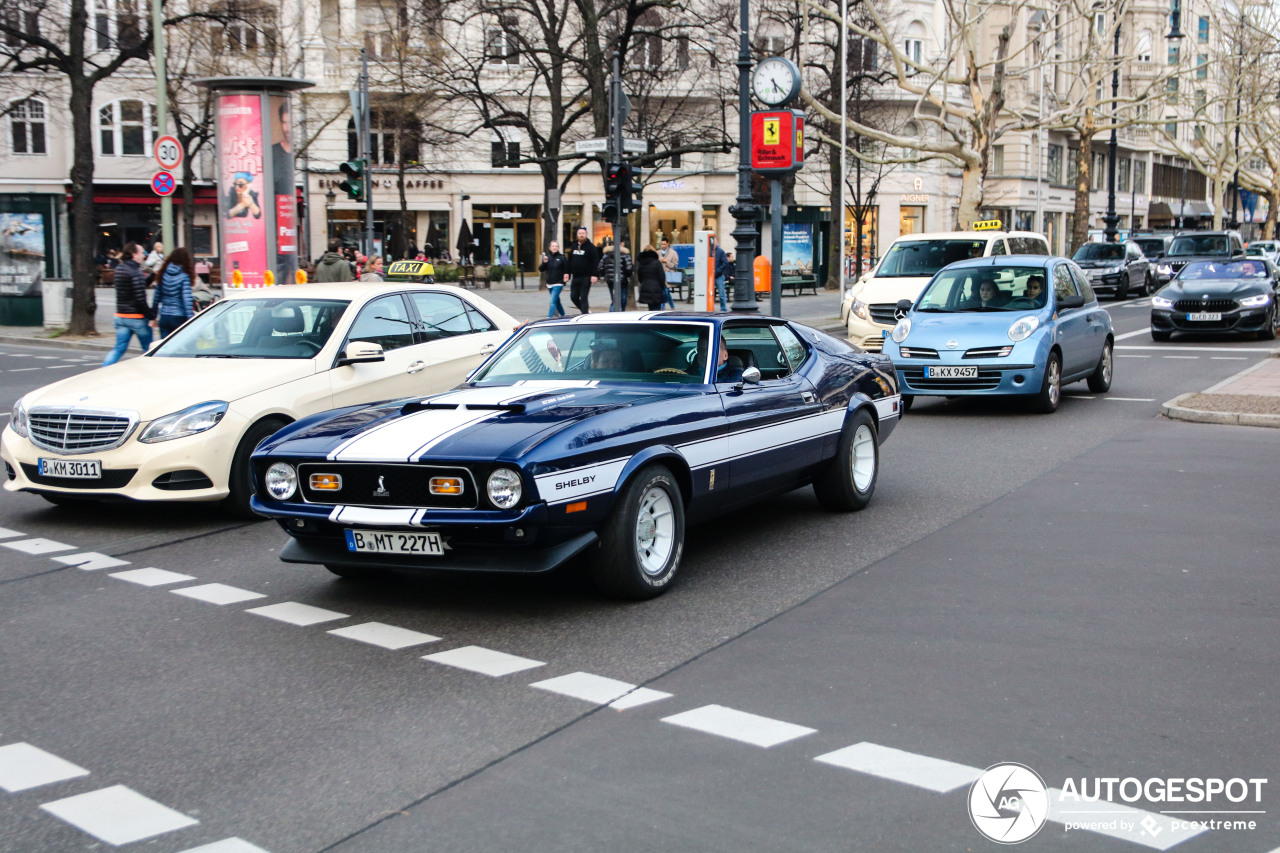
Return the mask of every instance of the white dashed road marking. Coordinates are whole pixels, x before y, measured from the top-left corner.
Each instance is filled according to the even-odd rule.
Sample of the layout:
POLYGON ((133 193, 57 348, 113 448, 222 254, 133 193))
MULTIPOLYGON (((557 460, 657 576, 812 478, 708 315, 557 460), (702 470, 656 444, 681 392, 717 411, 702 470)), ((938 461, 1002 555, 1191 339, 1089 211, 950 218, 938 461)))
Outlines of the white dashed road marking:
POLYGON ((1061 800, 1062 792, 1058 789, 1048 789, 1049 809, 1048 820, 1058 823, 1085 823, 1089 825, 1088 831, 1134 843, 1157 850, 1166 850, 1207 830, 1204 826, 1195 827, 1194 823, 1105 800, 1089 801, 1061 800), (1126 831, 1113 823, 1119 817, 1123 817, 1133 828, 1126 831))
POLYGON ((609 707, 621 711, 669 698, 674 694, 643 687, 635 690, 610 703, 609 707))
POLYGON ((1114 336, 1113 340, 1118 341, 1140 336, 1142 335, 1149 334, 1151 330, 1149 326, 1144 328, 1134 331, 1114 336))
POLYGON ((1247 357, 1233 356, 1209 356, 1210 360, 1248 360, 1247 357))
POLYGON ((246 612, 298 626, 307 626, 324 622, 348 618, 348 615, 325 609, 295 602, 285 602, 247 610, 246 612))
POLYGON ((267 597, 262 594, 219 583, 212 583, 203 585, 170 591, 174 594, 218 605, 224 605, 267 597))
POLYGON ((469 646, 425 656, 421 659, 491 676, 498 677, 546 665, 545 662, 537 661, 475 646, 469 646))
POLYGON ((662 719, 664 722, 766 748, 790 741, 816 732, 817 730, 744 712, 718 705, 709 705, 662 719))
POLYGON ((33 555, 39 555, 64 550, 71 550, 73 546, 42 538, 34 538, 13 542, 0 543, 4 547, 33 555))
POLYGON ((1155 402, 1154 398, 1137 398, 1119 397, 1110 396, 1103 398, 1105 399, 1115 401, 1144 402, 1155 402))
POLYGON ((1200 357, 1198 356, 1188 356, 1170 355, 1166 355, 1162 357, 1165 359, 1198 360, 1200 357))
POLYGON ((58 360, 59 357, 55 356, 43 355, 33 357, 37 360, 58 360))
POLYGON ((17 368, 11 369, 7 372, 21 372, 32 371, 42 369, 38 367, 31 367, 27 368, 17 368))
POLYGON ((0 528, 0 539, 24 536, 25 534, 8 529, 0 528))
POLYGON ((609 704, 619 710, 635 707, 665 698, 669 698, 671 694, 645 688, 638 688, 634 685, 621 681, 585 672, 577 672, 534 683, 529 686, 600 705, 609 704))
POLYGON ((1158 350, 1168 352, 1175 351, 1198 352, 1257 352, 1268 353, 1273 352, 1274 348, 1248 347, 1209 346, 1194 346, 1182 344, 1167 344, 1162 346, 1158 345, 1116 345, 1115 350, 1158 350))
POLYGON ((77 554, 53 556, 51 560, 70 566, 75 566, 84 571, 90 571, 129 565, 130 561, 120 559, 94 552, 86 552, 77 554))
POLYGON ((973 782, 983 773, 981 769, 866 742, 815 757, 815 761, 868 774, 941 793, 945 793, 973 782))
POLYGON ((1131 354, 1117 354, 1117 358, 1135 358, 1144 359, 1151 358, 1151 355, 1131 354))
POLYGON ((15 743, 0 748, 0 787, 9 793, 13 793, 57 782, 89 775, 89 771, 27 743, 15 743))
POLYGON ((377 622, 370 622, 332 630, 327 633, 392 650, 396 650, 439 641, 439 637, 377 622))
POLYGON ((195 848, 190 848, 180 853, 269 853, 265 850, 237 837, 223 840, 195 848))
POLYGON ((151 587, 194 580, 192 576, 155 568, 144 568, 127 571, 112 573, 111 577, 145 586, 151 587))
POLYGON ((167 807, 122 785, 112 787, 43 804, 40 808, 106 843, 119 846, 198 824, 197 820, 167 807))

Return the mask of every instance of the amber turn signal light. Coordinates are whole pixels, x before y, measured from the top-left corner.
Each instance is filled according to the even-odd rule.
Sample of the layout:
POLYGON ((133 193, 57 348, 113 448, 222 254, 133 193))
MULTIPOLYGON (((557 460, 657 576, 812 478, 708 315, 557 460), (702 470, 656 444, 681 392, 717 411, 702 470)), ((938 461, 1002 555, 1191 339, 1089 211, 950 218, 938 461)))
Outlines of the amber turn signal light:
POLYGON ((461 495, 463 492, 463 479, 456 477, 432 477, 429 482, 429 490, 432 495, 461 495))
POLYGON ((320 473, 310 475, 309 480, 310 489, 318 491, 335 491, 342 489, 342 479, 340 475, 334 474, 329 474, 320 473))
POLYGON ((583 511, 587 508, 587 501, 581 501, 577 502, 571 503, 566 506, 566 514, 583 511))

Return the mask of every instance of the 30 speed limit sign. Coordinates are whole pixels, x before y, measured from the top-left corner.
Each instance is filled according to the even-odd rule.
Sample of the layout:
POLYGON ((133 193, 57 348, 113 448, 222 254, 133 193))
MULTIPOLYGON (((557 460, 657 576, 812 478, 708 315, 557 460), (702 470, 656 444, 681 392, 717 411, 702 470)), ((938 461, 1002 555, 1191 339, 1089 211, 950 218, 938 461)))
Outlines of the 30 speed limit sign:
POLYGON ((183 148, 179 140, 172 136, 162 136, 156 140, 154 147, 154 157, 164 170, 174 170, 181 164, 184 156, 183 148))

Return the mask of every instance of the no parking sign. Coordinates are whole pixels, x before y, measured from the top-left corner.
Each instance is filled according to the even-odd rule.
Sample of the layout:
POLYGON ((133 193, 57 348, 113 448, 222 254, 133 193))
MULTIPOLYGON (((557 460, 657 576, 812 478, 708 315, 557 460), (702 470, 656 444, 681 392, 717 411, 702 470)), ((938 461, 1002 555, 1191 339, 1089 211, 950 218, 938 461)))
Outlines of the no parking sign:
POLYGON ((151 187, 154 193, 160 196, 170 196, 176 191, 176 182, 172 174, 166 171, 159 171, 152 176, 151 183, 151 187))

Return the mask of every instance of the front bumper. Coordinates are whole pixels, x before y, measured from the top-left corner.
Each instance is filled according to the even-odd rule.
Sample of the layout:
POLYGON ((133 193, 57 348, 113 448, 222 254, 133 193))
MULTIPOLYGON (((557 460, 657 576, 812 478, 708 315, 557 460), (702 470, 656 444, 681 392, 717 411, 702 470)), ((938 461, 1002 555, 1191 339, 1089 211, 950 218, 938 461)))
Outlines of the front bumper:
POLYGON ((883 349, 885 332, 892 330, 892 325, 886 326, 869 319, 863 319, 850 311, 847 322, 849 342, 869 352, 881 352, 883 349))
MULTIPOLYGON (((894 363, 902 395, 920 396, 952 396, 1017 395, 1039 393, 1043 380, 1043 366, 1021 363, 1012 363, 1006 358, 997 360, 966 360, 961 365, 978 367, 978 376, 973 378, 952 378, 942 379, 925 377, 926 364, 914 359, 894 363)), ((928 366, 950 363, 930 361, 928 366)))
POLYGON ((1099 275, 1087 275, 1091 288, 1097 293, 1104 294, 1117 294, 1127 278, 1127 273, 1108 273, 1099 275))
POLYGON ((204 433, 154 444, 142 444, 136 439, 146 424, 140 424, 122 446, 110 450, 72 455, 42 450, 6 426, 0 436, 0 456, 6 464, 6 490, 97 498, 109 498, 144 501, 216 501, 227 497, 229 471, 243 423, 229 412, 218 425, 204 433), (100 460, 104 478, 95 480, 43 477, 37 472, 40 458, 100 460))
POLYGON ((1151 327, 1153 331, 1164 332, 1197 332, 1221 334, 1226 333, 1251 334, 1264 331, 1270 322, 1271 305, 1254 308, 1242 308, 1221 312, 1223 319, 1216 321, 1193 321, 1188 319, 1188 313, 1162 309, 1153 309, 1151 313, 1151 327))

